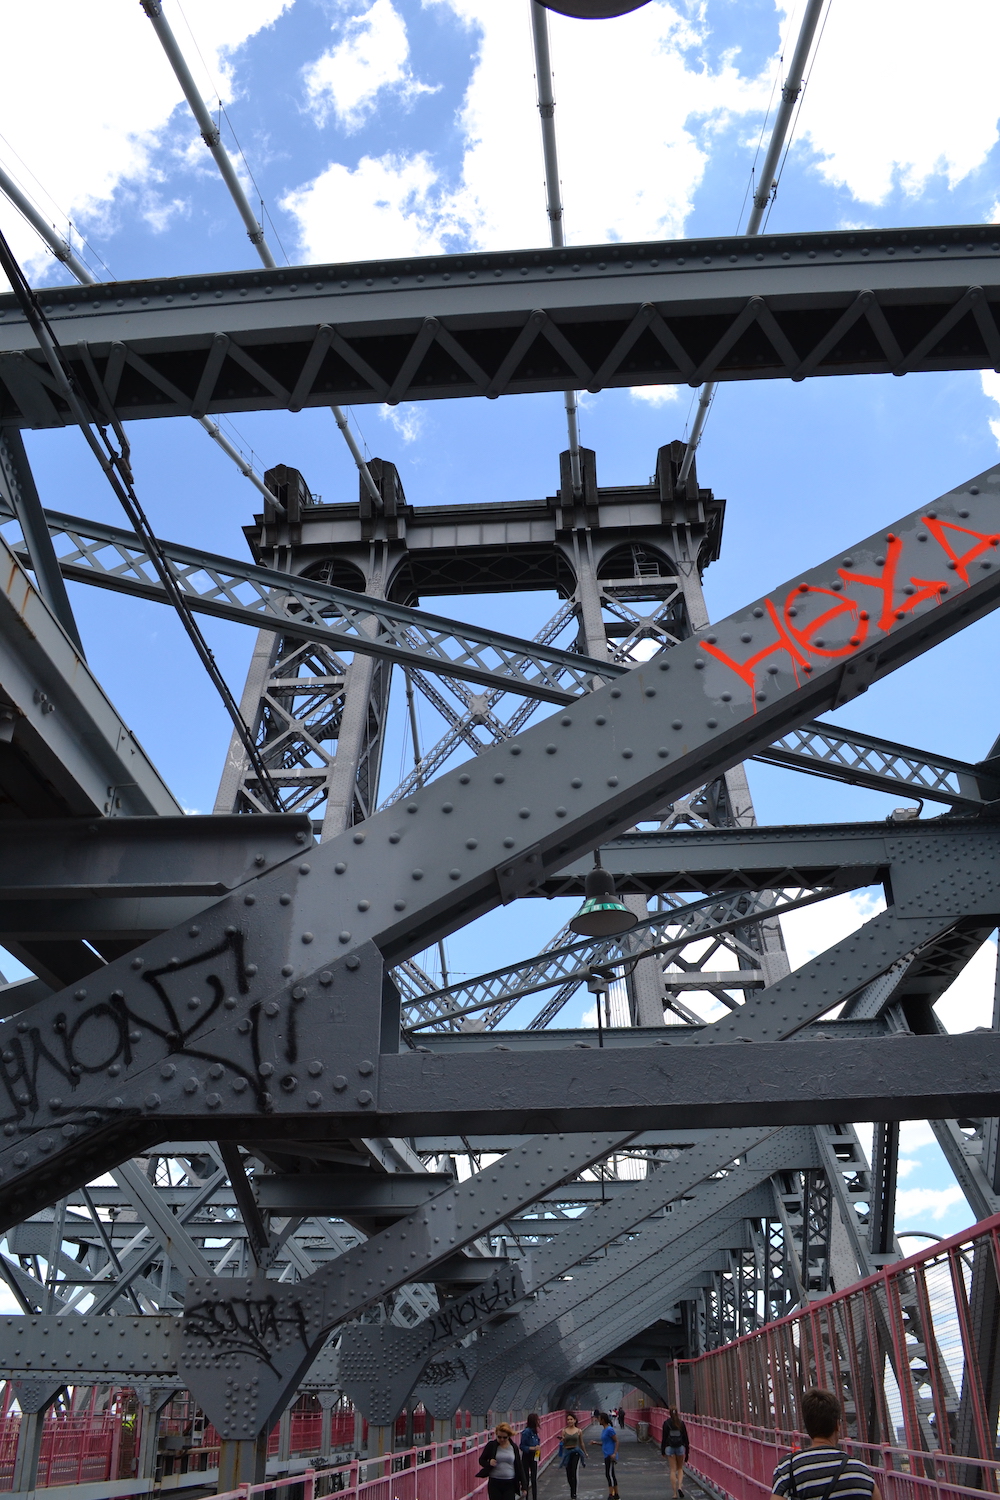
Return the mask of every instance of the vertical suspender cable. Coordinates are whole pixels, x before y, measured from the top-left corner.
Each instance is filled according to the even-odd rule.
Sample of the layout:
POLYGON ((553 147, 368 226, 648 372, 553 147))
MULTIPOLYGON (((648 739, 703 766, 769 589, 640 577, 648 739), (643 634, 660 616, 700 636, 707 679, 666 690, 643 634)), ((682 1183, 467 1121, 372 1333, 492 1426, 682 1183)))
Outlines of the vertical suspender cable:
POLYGON ((214 158, 225 183, 246 227, 248 235, 264 265, 270 269, 276 268, 276 262, 267 244, 262 226, 256 218, 228 154, 222 144, 220 132, 203 100, 188 66, 158 0, 140 0, 143 10, 151 22, 199 127, 204 141, 214 158))
MULTIPOLYGON (((557 248, 564 245, 563 210, 561 200, 554 112, 555 108, 546 9, 536 0, 530 1, 538 106, 541 123, 546 186, 547 211, 550 224, 550 238, 552 246, 557 248)), ((571 481, 575 496, 582 492, 582 475, 577 413, 577 395, 575 391, 567 391, 564 396, 569 442, 571 481)))
MULTIPOLYGON (((789 72, 782 89, 781 100, 756 191, 753 196, 752 209, 746 232, 749 237, 759 234, 765 212, 776 188, 775 176, 781 152, 787 138, 795 108, 801 93, 806 66, 825 0, 808 0, 789 72)), ((678 475, 678 482, 682 484, 686 481, 699 445, 708 412, 713 400, 717 382, 708 382, 701 389, 695 419, 678 475)))
POLYGON ((350 430, 347 417, 342 408, 334 405, 331 409, 338 427, 342 433, 360 474, 363 483, 376 507, 381 508, 382 500, 381 494, 353 435, 350 430))
MULTIPOLYGON (((67 268, 80 284, 97 285, 97 280, 86 265, 77 257, 68 244, 40 214, 4 170, 0 166, 0 189, 37 232, 53 253, 67 268)), ((217 424, 205 416, 193 418, 249 480, 267 501, 280 513, 284 508, 242 454, 223 434, 217 424)))
MULTIPOLYGON (((268 245, 261 225, 257 220, 227 153, 222 145, 220 134, 203 100, 174 35, 162 11, 160 0, 139 0, 154 28, 183 91, 204 139, 216 162, 226 185, 246 226, 248 235, 265 267, 275 269, 276 263, 268 245)), ((366 488, 375 503, 381 506, 381 496, 364 459, 350 433, 346 418, 340 408, 332 407, 337 425, 344 436, 366 488)), ((232 458, 233 452, 215 426, 204 419, 200 419, 210 435, 232 458)), ((261 489, 261 484, 251 472, 247 476, 261 489)))
POLYGON ((69 245, 42 216, 5 170, 0 165, 0 189, 48 245, 57 259, 67 266, 78 282, 89 285, 96 283, 96 278, 82 260, 81 261, 69 245))

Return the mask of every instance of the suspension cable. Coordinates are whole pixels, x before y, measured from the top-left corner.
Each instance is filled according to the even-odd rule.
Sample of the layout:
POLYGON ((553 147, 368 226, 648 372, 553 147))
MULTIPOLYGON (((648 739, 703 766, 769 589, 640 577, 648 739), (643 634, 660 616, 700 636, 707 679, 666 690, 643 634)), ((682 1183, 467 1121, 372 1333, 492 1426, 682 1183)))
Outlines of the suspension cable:
POLYGON ((146 548, 165 593, 173 605, 223 703, 260 782, 262 792, 276 813, 282 810, 278 792, 236 702, 193 615, 171 565, 160 544, 135 492, 128 441, 117 415, 109 408, 101 420, 83 391, 39 303, 7 241, 0 230, 0 264, 43 353, 50 370, 75 420, 126 514, 137 537, 146 548), (119 445, 117 450, 108 435, 106 422, 111 424, 119 445))
MULTIPOLYGON (((782 95, 764 162, 753 198, 753 205, 746 232, 749 237, 760 234, 763 218, 777 186, 774 176, 785 140, 802 90, 805 71, 816 30, 826 0, 808 0, 789 71, 782 89, 782 95)), ((678 484, 684 484, 688 478, 716 390, 717 382, 707 382, 700 392, 696 415, 678 474, 678 484)))
MULTIPOLYGON (((546 204, 550 227, 550 241, 555 249, 565 244, 555 124, 555 106, 549 45, 547 10, 536 0, 531 0, 531 17, 537 92, 537 104, 541 121, 546 190, 546 204)), ((563 393, 568 431, 571 480, 574 496, 582 494, 582 468, 579 437, 577 391, 569 390, 563 393)))

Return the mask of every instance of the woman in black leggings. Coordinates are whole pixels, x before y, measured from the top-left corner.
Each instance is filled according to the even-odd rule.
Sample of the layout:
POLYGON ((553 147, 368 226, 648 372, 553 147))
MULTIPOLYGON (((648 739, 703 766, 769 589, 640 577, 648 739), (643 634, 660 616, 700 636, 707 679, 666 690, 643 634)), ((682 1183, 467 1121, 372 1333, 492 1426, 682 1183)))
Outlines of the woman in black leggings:
POLYGON ((583 1446, 584 1438, 574 1413, 567 1413, 567 1424, 560 1434, 563 1450, 563 1459, 569 1488, 570 1500, 576 1500, 577 1492, 577 1477, 580 1464, 583 1459, 583 1446))
POLYGON ((599 1441, 602 1448, 609 1500, 618 1500, 616 1465, 619 1447, 617 1434, 611 1416, 607 1413, 599 1413, 599 1420, 602 1426, 601 1438, 593 1441, 595 1445, 599 1441))

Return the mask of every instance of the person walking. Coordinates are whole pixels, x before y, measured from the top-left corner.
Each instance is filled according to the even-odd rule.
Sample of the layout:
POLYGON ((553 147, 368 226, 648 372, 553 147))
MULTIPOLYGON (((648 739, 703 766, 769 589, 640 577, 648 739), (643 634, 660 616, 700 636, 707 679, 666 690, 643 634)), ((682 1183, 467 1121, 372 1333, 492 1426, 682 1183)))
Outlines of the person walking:
POLYGON ((524 1490, 524 1472, 519 1448, 514 1444, 514 1431, 506 1422, 496 1423, 494 1439, 488 1442, 482 1451, 478 1477, 488 1478, 488 1500, 512 1500, 524 1490))
POLYGON ((525 1477, 525 1490, 526 1496, 530 1486, 530 1500, 537 1500, 538 1465, 540 1457, 539 1415, 534 1413, 528 1413, 526 1424, 520 1435, 519 1444, 520 1454, 525 1477))
POLYGON ((772 1485, 772 1495, 798 1500, 865 1500, 882 1500, 879 1488, 870 1469, 860 1460, 850 1457, 841 1450, 838 1441, 843 1421, 843 1408, 837 1396, 829 1390, 814 1388, 806 1392, 802 1401, 802 1421, 810 1440, 809 1447, 789 1455, 775 1467, 772 1485))
POLYGON ((620 1428, 624 1430, 625 1424, 625 1411, 623 1407, 619 1406, 616 1413, 618 1422, 620 1428))
POLYGON ((689 1455, 689 1441, 687 1429, 676 1408, 671 1406, 662 1430, 661 1454, 669 1460, 670 1477, 673 1495, 683 1500, 683 1477, 685 1463, 689 1455))
POLYGON ((566 1425, 560 1434, 560 1464, 565 1467, 570 1496, 570 1500, 576 1500, 578 1472, 581 1463, 585 1461, 583 1432, 578 1423, 575 1413, 568 1412, 566 1425))
POLYGON ((618 1494, 616 1464, 619 1449, 618 1438, 611 1414, 601 1412, 600 1419, 602 1426, 601 1436, 599 1440, 592 1440, 596 1446, 597 1441, 601 1443, 608 1489, 609 1500, 617 1500, 618 1494))

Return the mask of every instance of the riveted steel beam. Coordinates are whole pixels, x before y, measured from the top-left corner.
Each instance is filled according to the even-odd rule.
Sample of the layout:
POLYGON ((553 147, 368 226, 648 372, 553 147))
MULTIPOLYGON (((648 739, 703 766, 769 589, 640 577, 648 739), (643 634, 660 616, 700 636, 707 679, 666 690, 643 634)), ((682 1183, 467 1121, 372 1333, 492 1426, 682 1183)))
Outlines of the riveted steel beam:
POLYGON ((6 544, 0 539, 0 711, 6 712, 9 731, 2 775, 10 801, 26 815, 122 816, 178 814, 182 811, 134 736, 124 724, 71 641, 6 544))
MULTIPOLYGON (((750 891, 812 886, 836 892, 884 882, 896 850, 913 846, 918 861, 951 856, 955 838, 983 826, 970 817, 888 823, 818 824, 627 833, 602 845, 602 863, 614 876, 619 891, 637 890, 649 894, 702 891, 750 891)), ((544 896, 581 894, 589 863, 582 858, 547 876, 535 893, 544 896)))
POLYGON ((265 1285, 253 1279, 198 1277, 189 1283, 179 1370, 185 1382, 227 1440, 251 1440, 270 1425, 319 1351, 333 1327, 410 1281, 422 1279, 451 1254, 480 1237, 510 1213, 630 1140, 632 1131, 556 1138, 540 1136, 509 1152, 506 1157, 460 1185, 444 1190, 414 1212, 295 1286, 265 1285), (234 1379, 242 1393, 236 1401, 231 1398, 234 1379))
POLYGON ((294 814, 276 814, 252 820, 237 815, 42 819, 0 821, 0 901, 35 899, 72 900, 83 897, 218 896, 301 853, 313 835, 308 817, 294 814))
POLYGON ((51 1377, 63 1383, 87 1384, 134 1383, 137 1378, 175 1377, 181 1320, 174 1316, 83 1316, 9 1316, 0 1320, 4 1341, 4 1369, 9 1376, 51 1377))
MULTIPOLYGON (((601 1316, 621 1289, 619 1278, 640 1272, 639 1286, 649 1279, 649 1261, 669 1247, 671 1254, 670 1264, 713 1241, 728 1212, 735 1209, 734 1220, 745 1217, 745 1195, 765 1182, 771 1173, 793 1160, 802 1165, 814 1165, 817 1152, 809 1132, 781 1132, 747 1153, 747 1161, 723 1176, 701 1182, 686 1199, 674 1205, 664 1217, 647 1220, 638 1233, 617 1245, 609 1255, 580 1268, 570 1280, 556 1282, 507 1324, 487 1331, 480 1343, 477 1379, 465 1398, 474 1402, 486 1399, 487 1407, 507 1364, 515 1358, 518 1347, 526 1340, 537 1342, 539 1355, 547 1338, 572 1331, 590 1318, 601 1316)), ((640 1313, 637 1328, 622 1331, 638 1331, 648 1320, 640 1313)), ((766 1204, 753 1204, 758 1212, 766 1211, 766 1204)))
MULTIPOLYGON (((91 361, 107 400, 127 419, 210 413, 606 387, 880 372, 992 368, 1000 363, 996 308, 1000 298, 1000 239, 993 227, 974 225, 563 248, 302 267, 52 289, 39 294, 56 335, 88 383, 91 361)), ((16 426, 55 427, 71 419, 12 297, 0 298, 0 422, 16 426)))

